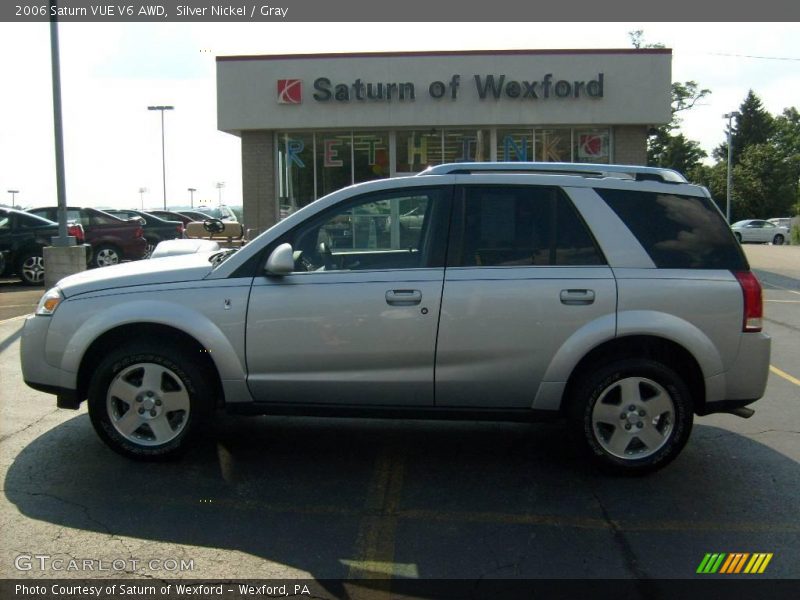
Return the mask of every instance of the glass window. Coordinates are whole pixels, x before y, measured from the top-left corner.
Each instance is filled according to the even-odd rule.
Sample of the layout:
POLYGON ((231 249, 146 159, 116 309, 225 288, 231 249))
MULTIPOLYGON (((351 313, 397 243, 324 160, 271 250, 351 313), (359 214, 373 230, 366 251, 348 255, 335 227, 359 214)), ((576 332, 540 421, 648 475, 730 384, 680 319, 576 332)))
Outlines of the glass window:
POLYGON ((389 137, 388 132, 357 132, 353 132, 354 174, 354 183, 356 183, 389 177, 390 173, 389 156, 389 137))
POLYGON ((415 173, 421 171, 430 166, 442 163, 442 148, 441 131, 434 129, 427 130, 405 130, 396 132, 396 173, 415 173))
POLYGON ((284 217, 316 199, 314 187, 314 167, 313 134, 287 133, 280 133, 278 137, 278 160, 279 200, 281 216, 284 217))
POLYGON ((443 163, 468 162, 480 162, 489 160, 489 150, 490 134, 488 130, 445 130, 444 134, 443 163))
POLYGON ((321 197, 352 184, 351 131, 345 132, 335 132, 317 133, 316 138, 317 190, 317 197, 321 197))
POLYGON ((460 255, 454 262, 454 266, 569 266, 606 264, 591 235, 568 199, 557 188, 524 186, 468 186, 466 190, 463 218, 463 238, 460 255))
POLYGON ((112 215, 104 214, 101 212, 93 212, 89 215, 84 215, 79 211, 68 211, 68 221, 74 221, 79 223, 85 227, 90 224, 93 225, 119 225, 119 219, 118 219, 112 215), (73 212, 76 216, 73 218, 73 212))
POLYGON ((533 129, 511 130, 512 129, 504 130, 497 130, 497 160, 504 162, 534 161, 533 148, 533 129))
POLYGON ((659 268, 691 268, 744 270, 748 268, 743 254, 724 218, 710 198, 612 189, 595 189, 598 193, 627 226, 659 268))
POLYGON ((610 161, 610 134, 607 128, 601 129, 574 129, 574 158, 575 162, 584 163, 591 163, 608 164, 610 161))
POLYGON ((414 190, 403 193, 370 195, 328 212, 309 224, 300 226, 292 237, 291 243, 296 252, 297 267, 298 271, 315 271, 414 268, 424 266, 424 242, 433 205, 442 195, 441 190, 414 190))
POLYGON ((571 149, 571 129, 566 128, 564 129, 536 129, 535 152, 535 160, 543 162, 572 162, 571 149))

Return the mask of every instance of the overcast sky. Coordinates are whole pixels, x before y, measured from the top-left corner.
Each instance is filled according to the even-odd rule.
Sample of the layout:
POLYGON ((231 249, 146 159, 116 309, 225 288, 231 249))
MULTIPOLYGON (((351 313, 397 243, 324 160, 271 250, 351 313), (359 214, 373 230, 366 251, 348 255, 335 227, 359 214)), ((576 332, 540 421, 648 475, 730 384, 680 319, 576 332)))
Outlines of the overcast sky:
MULTIPOLYGON (((772 114, 791 106, 800 107, 800 24, 538 23, 410 23, 378 23, 126 24, 60 24, 60 36, 67 198, 72 205, 139 207, 141 187, 147 188, 145 207, 162 205, 160 126, 159 114, 145 109, 150 104, 174 104, 175 110, 166 114, 167 199, 170 204, 188 203, 188 187, 198 188, 194 200, 218 201, 217 182, 223 182, 222 199, 225 204, 241 204, 240 139, 216 130, 215 55, 374 51, 573 48, 630 48, 627 32, 643 28, 646 42, 658 42, 673 50, 672 81, 694 80, 713 91, 709 98, 684 116, 683 132, 709 152, 724 139, 723 113, 736 109, 752 87, 772 114)), ((18 189, 17 203, 27 207, 56 204, 49 32, 48 23, 0 24, 0 202, 10 203, 9 189, 18 189)))

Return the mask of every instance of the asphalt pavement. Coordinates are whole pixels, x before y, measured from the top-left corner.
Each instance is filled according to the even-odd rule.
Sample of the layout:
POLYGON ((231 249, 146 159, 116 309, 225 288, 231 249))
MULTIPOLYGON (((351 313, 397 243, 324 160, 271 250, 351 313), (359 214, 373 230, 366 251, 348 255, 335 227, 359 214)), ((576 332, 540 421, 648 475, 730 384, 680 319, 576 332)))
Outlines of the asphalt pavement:
MULTIPOLYGON (((773 338, 772 366, 766 396, 753 406, 756 415, 746 420, 725 414, 697 418, 690 442, 677 461, 658 473, 638 478, 609 477, 595 472, 572 447, 562 425, 222 416, 205 440, 180 461, 162 464, 135 464, 109 451, 93 432, 85 407, 78 411, 56 410, 53 397, 30 389, 20 379, 18 348, 23 320, 11 311, 0 316, 0 466, 4 492, 0 500, 0 577, 279 578, 461 578, 576 578, 675 579, 724 576, 695 574, 706 553, 773 553, 765 574, 745 577, 800 578, 800 281, 799 247, 747 246, 748 255, 764 285, 767 315, 764 328, 773 338), (53 559, 91 560, 94 570, 55 570, 53 559), (26 562, 27 556, 51 557, 26 562)), ((36 291, 0 291, 0 308, 23 304, 27 313, 38 299, 36 291)))

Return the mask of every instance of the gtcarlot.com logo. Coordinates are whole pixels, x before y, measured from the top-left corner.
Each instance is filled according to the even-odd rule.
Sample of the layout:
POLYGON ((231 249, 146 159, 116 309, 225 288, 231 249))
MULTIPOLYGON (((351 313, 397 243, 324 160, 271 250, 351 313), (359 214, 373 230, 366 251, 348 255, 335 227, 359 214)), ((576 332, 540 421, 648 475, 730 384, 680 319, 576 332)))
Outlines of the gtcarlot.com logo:
POLYGON ((706 553, 696 571, 699 574, 763 574, 771 560, 774 553, 706 553))

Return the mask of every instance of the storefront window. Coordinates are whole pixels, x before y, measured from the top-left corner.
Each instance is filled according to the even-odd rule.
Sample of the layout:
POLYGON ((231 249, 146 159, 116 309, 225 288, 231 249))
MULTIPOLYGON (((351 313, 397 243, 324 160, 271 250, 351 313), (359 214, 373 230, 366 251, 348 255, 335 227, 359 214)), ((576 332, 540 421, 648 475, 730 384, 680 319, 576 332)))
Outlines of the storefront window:
POLYGON ((536 137, 535 144, 535 160, 543 162, 572 162, 571 144, 571 137, 572 131, 568 128, 562 129, 537 129, 535 133, 536 137))
POLYGON ((354 183, 378 179, 390 177, 389 154, 389 137, 388 132, 365 132, 355 131, 353 135, 354 167, 354 183))
POLYGON ((473 129, 459 130, 448 130, 444 131, 444 163, 465 162, 480 162, 489 160, 489 146, 490 134, 488 130, 477 130, 473 129))
POLYGON ((410 130, 398 131, 396 135, 396 173, 415 173, 421 171, 430 166, 442 163, 442 148, 441 131, 434 129, 426 130, 410 130))
POLYGON ((279 197, 281 216, 285 216, 309 203, 315 199, 313 166, 313 134, 283 133, 278 136, 279 197))
POLYGON ((352 184, 352 166, 351 143, 352 136, 351 131, 345 132, 326 132, 318 133, 316 139, 317 189, 317 197, 321 197, 352 184))
POLYGON ((605 164, 610 163, 610 146, 609 139, 610 137, 608 128, 593 128, 589 129, 574 129, 574 162, 598 163, 605 164))
POLYGON ((497 160, 505 162, 534 161, 533 148, 533 129, 497 130, 497 160))

